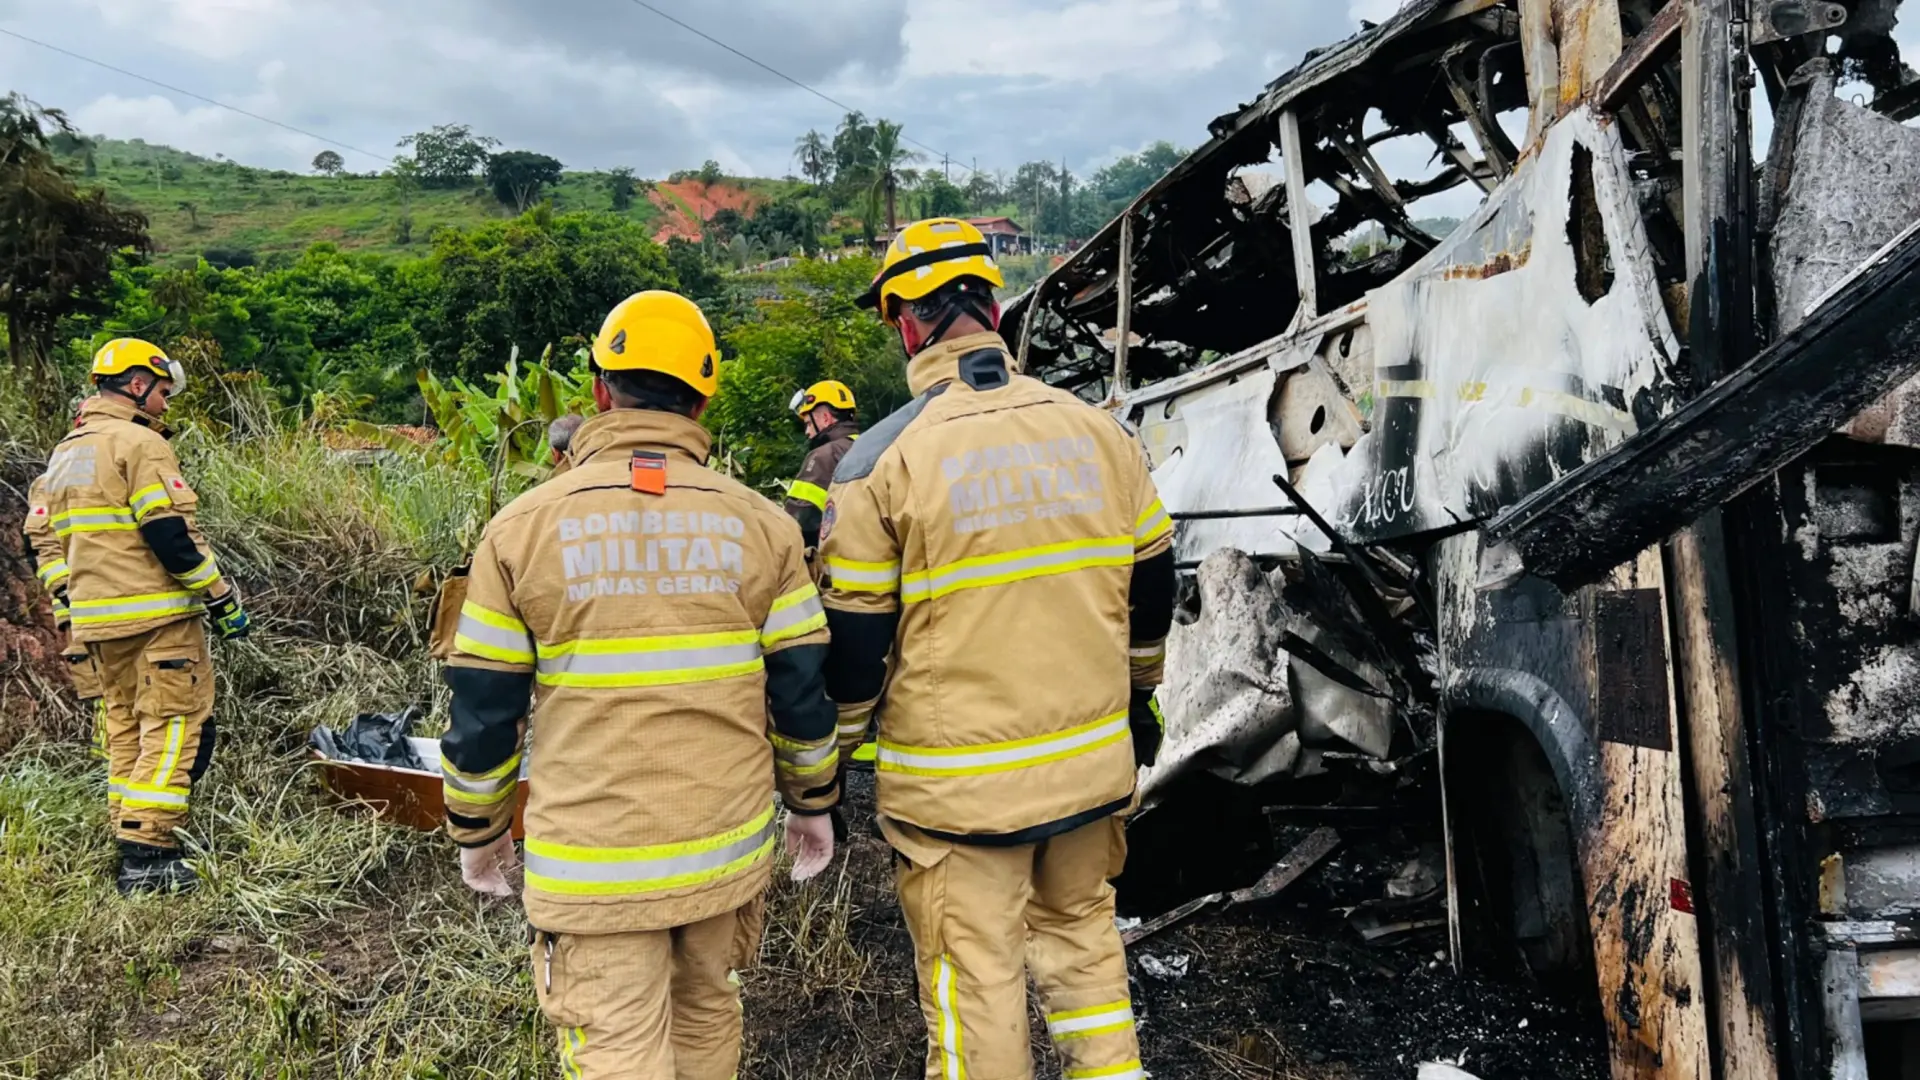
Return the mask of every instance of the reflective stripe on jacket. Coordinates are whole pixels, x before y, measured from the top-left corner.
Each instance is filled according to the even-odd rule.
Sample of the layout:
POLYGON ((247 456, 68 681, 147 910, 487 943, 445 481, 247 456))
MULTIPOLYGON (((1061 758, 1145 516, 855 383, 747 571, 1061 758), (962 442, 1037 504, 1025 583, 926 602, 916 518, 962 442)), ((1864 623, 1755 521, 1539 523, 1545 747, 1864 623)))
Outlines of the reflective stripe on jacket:
POLYGON ((474 556, 449 668, 518 675, 518 702, 469 700, 455 676, 454 726, 441 745, 450 830, 460 843, 481 842, 507 828, 518 790, 528 693, 535 694, 527 819, 525 906, 534 925, 554 932, 607 933, 685 925, 738 908, 768 882, 776 836, 776 796, 801 811, 823 811, 838 801, 835 717, 820 680, 827 638, 825 610, 806 569, 798 529, 773 503, 705 466, 710 438, 691 420, 659 412, 619 410, 589 419, 574 437, 573 468, 514 501, 490 522, 474 556), (635 450, 665 455, 665 492, 656 496, 633 489, 635 450))
POLYGON ((203 598, 222 580, 217 562, 192 521, 198 502, 161 427, 126 401, 104 394, 86 400, 77 427, 56 446, 29 508, 26 528, 34 544, 41 579, 51 591, 66 588, 74 641, 82 643, 127 637, 201 614, 203 598), (140 532, 141 526, 167 518, 183 518, 189 539, 203 556, 193 569, 170 574, 140 532))
MULTIPOLYGON (((1044 828, 1128 800, 1136 773, 1129 729, 1129 590, 1134 564, 1168 550, 1172 528, 1154 490, 1140 444, 1113 417, 1037 380, 1004 373, 1006 347, 997 335, 981 334, 943 343, 917 356, 908 370, 915 403, 872 429, 839 467, 823 543, 826 604, 835 618, 898 615, 897 646, 876 748, 880 810, 892 818, 945 834, 999 836, 1044 828)), ((871 703, 841 702, 841 747, 863 735, 871 703)), ((837 620, 835 650, 844 648, 837 620)))

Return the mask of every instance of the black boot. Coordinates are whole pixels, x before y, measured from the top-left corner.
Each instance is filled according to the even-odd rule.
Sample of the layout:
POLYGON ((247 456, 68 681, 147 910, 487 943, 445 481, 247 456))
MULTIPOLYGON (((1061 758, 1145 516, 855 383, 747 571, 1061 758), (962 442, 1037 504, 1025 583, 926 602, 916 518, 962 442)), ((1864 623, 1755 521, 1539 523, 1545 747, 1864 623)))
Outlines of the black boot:
POLYGON ((144 844, 122 841, 120 845, 120 865, 116 879, 116 887, 122 895, 152 892, 172 893, 190 891, 197 883, 197 877, 177 849, 159 848, 144 844))

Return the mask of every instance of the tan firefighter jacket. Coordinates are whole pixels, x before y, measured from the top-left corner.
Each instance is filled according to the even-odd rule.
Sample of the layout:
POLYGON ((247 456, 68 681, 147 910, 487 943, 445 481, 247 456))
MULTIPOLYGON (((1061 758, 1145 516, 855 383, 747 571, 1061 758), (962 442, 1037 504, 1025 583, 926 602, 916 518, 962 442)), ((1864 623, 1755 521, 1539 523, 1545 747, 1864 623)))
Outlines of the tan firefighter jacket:
POLYGON ((450 834, 464 846, 484 845, 510 827, 532 690, 539 690, 532 726, 525 854, 527 912, 536 927, 558 933, 610 933, 681 926, 731 911, 757 896, 768 880, 776 836, 776 790, 796 812, 824 812, 839 800, 834 708, 824 695, 825 615, 803 560, 799 528, 768 499, 705 467, 711 439, 693 420, 661 412, 620 409, 586 421, 572 443, 573 469, 516 499, 489 523, 475 553, 447 679, 453 690, 452 728, 441 744, 450 834))
POLYGON ((34 541, 40 578, 56 596, 64 588, 74 642, 83 643, 131 637, 173 622, 202 616, 204 597, 225 595, 228 589, 212 552, 193 522, 198 497, 188 485, 162 425, 119 397, 103 393, 84 402, 76 428, 58 443, 29 508, 25 528, 34 541))
POLYGON ((935 345, 912 360, 908 374, 916 400, 868 432, 839 466, 823 527, 825 598, 834 635, 828 687, 840 704, 842 750, 862 740, 882 676, 876 654, 892 642, 894 663, 878 739, 879 807, 884 816, 955 837, 1003 837, 1117 812, 1130 801, 1136 769, 1129 729, 1130 689, 1158 684, 1165 629, 1153 641, 1130 642, 1129 590, 1134 564, 1168 551, 1172 526, 1155 492, 1140 444, 1113 417, 1037 380, 1008 373, 1011 362, 999 336, 982 333, 935 345))

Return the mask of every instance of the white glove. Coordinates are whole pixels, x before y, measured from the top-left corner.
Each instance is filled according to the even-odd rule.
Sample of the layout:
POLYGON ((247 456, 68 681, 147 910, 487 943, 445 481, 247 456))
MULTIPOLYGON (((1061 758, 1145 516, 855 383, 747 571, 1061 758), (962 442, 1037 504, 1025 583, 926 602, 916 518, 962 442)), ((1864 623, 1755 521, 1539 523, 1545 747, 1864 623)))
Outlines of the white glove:
POLYGON ((460 849, 460 863, 463 883, 478 893, 500 897, 512 897, 516 892, 505 875, 518 868, 519 864, 510 829, 483 847, 460 849))
POLYGON ((793 861, 791 876, 795 882, 803 882, 817 875, 828 866, 833 857, 835 845, 831 818, 828 814, 806 815, 788 812, 785 833, 787 850, 793 861))

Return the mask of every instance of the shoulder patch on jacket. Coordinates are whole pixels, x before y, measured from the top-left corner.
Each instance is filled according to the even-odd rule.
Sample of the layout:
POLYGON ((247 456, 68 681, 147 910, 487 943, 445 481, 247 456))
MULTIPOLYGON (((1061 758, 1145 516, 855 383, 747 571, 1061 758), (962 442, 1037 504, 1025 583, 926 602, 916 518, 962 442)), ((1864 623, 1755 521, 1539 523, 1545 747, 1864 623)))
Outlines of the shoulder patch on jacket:
POLYGON ((883 455, 935 397, 944 392, 949 384, 943 383, 920 395, 863 433, 863 437, 852 444, 846 455, 842 458, 833 476, 833 483, 845 483, 862 479, 870 475, 883 455))

